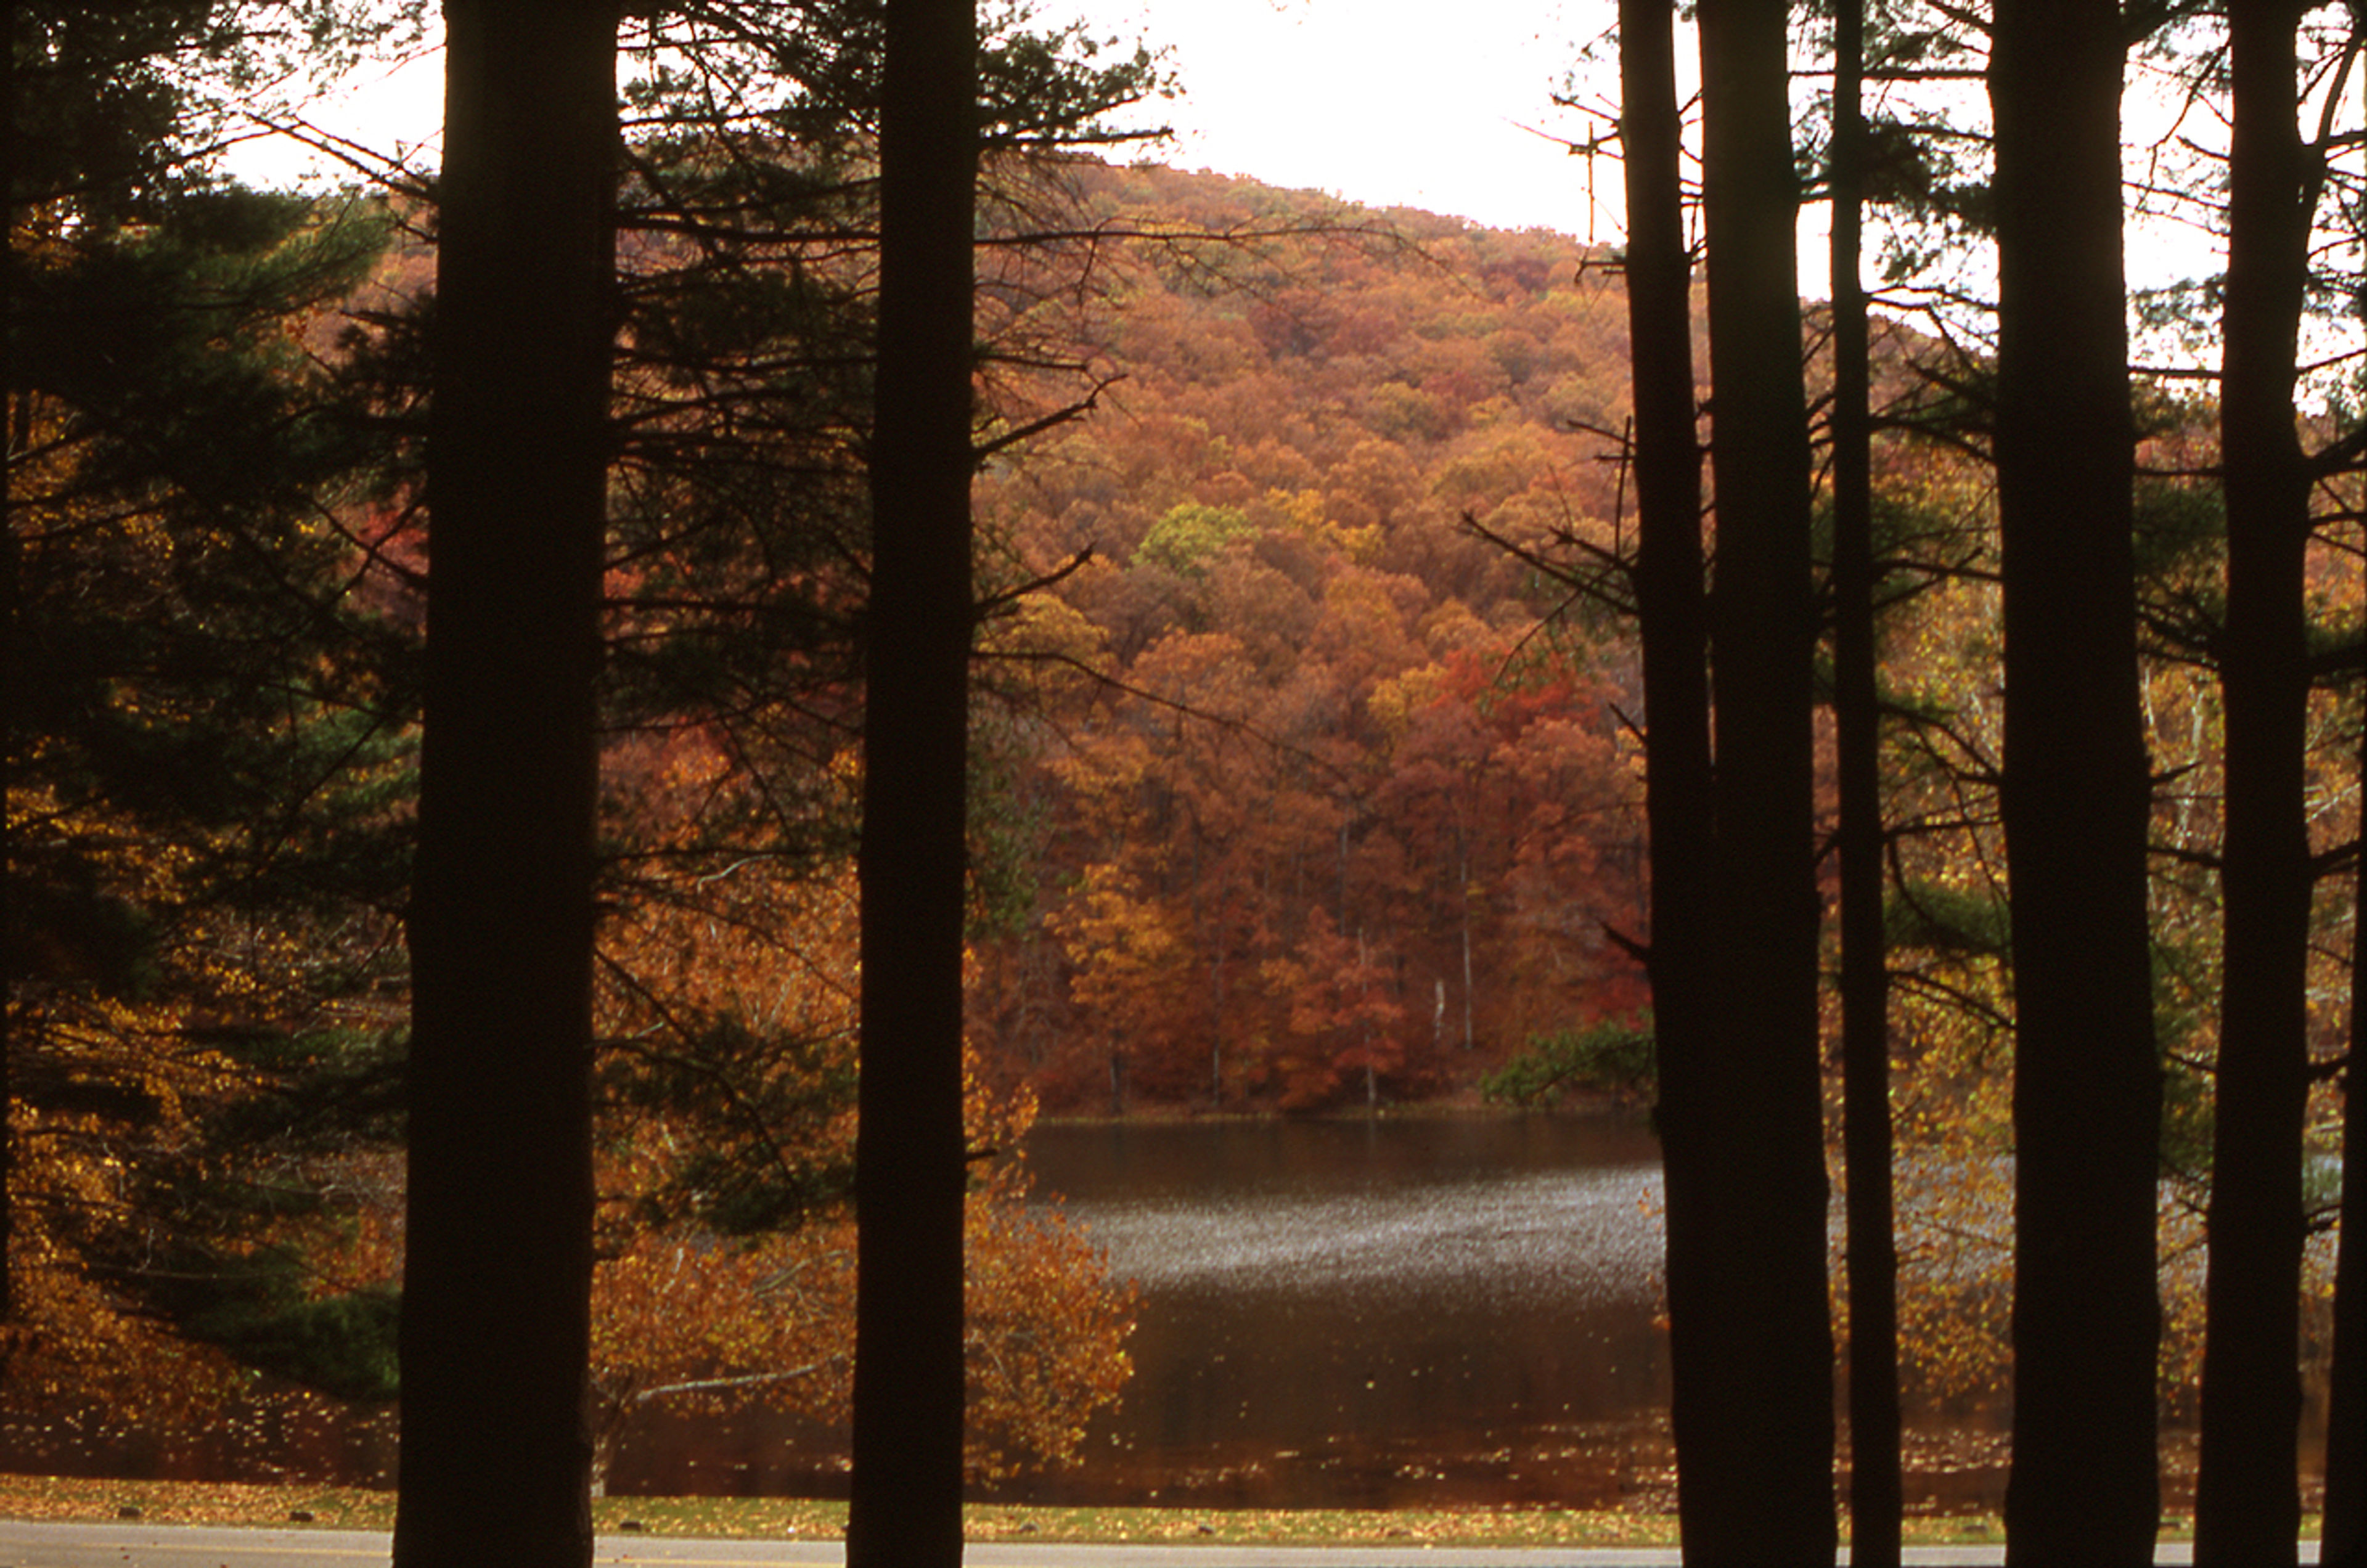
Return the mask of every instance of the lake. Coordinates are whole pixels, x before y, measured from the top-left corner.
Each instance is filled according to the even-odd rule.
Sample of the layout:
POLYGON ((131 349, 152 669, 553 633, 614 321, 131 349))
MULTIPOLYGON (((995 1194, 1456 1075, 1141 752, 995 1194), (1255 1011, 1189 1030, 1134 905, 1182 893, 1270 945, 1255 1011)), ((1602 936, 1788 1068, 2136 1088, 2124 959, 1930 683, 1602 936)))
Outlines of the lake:
POLYGON ((1660 1325, 1660 1190, 1657 1144, 1640 1124, 1609 1117, 1536 1115, 1306 1122, 1243 1121, 1054 1125, 1036 1128, 1026 1147, 1038 1179, 1142 1289, 1134 1381, 1119 1411, 1097 1422, 1082 1468, 1014 1489, 1045 1501, 1143 1499, 1229 1505, 1378 1506, 1507 1503, 1609 1506, 1670 1495, 1665 1337, 1660 1325))
MULTIPOLYGON (((1270 1506, 1536 1506, 1673 1507, 1665 1331, 1659 1321, 1662 1239, 1658 1145, 1644 1125, 1621 1116, 1540 1113, 1318 1121, 1219 1120, 1039 1125, 1025 1144, 1040 1190, 1087 1227, 1117 1272, 1141 1285, 1134 1377, 1120 1409, 1096 1417, 1080 1466, 1005 1484, 993 1495, 1014 1501, 1270 1506)), ((0 1430, 0 1463, 15 1470, 230 1480, 297 1474, 384 1484, 393 1467, 391 1419, 294 1413, 267 1404, 205 1432, 97 1433, 70 1420, 0 1430)), ((618 1495, 831 1495, 845 1488, 844 1434, 764 1412, 716 1419, 649 1410, 623 1440, 609 1479, 618 1495)), ((1996 1506, 2003 1492, 2003 1408, 1909 1411, 1909 1502, 1928 1510, 1996 1506)), ((2175 1466, 2165 1483, 2180 1493, 2189 1478, 2175 1466)))

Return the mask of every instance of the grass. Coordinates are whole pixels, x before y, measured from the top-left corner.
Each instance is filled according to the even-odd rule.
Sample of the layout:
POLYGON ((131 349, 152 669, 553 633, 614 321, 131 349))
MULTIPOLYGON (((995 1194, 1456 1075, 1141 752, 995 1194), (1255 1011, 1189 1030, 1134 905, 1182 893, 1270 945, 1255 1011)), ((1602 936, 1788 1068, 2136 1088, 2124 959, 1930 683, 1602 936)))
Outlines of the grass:
MULTIPOLYGON (((1537 1509, 1367 1511, 1043 1507, 976 1504, 967 1511, 969 1540, 1058 1542, 1570 1547, 1674 1546, 1674 1517, 1658 1514, 1537 1509)), ((390 1529, 395 1506, 392 1492, 291 1484, 255 1485, 0 1475, 0 1517, 96 1522, 137 1517, 142 1523, 390 1529)), ((603 1498, 595 1503, 595 1523, 604 1535, 632 1532, 712 1539, 838 1540, 844 1530, 844 1504, 789 1498, 603 1498)), ((1995 1544, 2004 1538, 1994 1516, 1910 1518, 1907 1537, 1914 1544, 1995 1544)))
MULTIPOLYGON (((1339 1546, 1389 1545, 1473 1547, 1672 1547, 1677 1544, 1676 1519, 1659 1513, 1525 1508, 1391 1511, 969 1506, 965 1528, 968 1540, 1083 1543, 1339 1546)), ((143 1523, 270 1528, 302 1527, 385 1531, 392 1527, 395 1498, 391 1491, 322 1486, 131 1481, 0 1474, 0 1518, 94 1522, 135 1518, 143 1523)), ((838 1540, 844 1534, 844 1503, 782 1498, 616 1498, 595 1500, 595 1526, 603 1535, 635 1533, 703 1539, 838 1540)), ((1908 1545, 1999 1545, 2004 1541, 2003 1523, 1993 1514, 1909 1517, 1904 1531, 1908 1545)), ((2191 1540, 2191 1517, 2165 1517, 2164 1540, 2191 1540)), ((2314 1516, 2304 1534, 2316 1534, 2314 1516)))

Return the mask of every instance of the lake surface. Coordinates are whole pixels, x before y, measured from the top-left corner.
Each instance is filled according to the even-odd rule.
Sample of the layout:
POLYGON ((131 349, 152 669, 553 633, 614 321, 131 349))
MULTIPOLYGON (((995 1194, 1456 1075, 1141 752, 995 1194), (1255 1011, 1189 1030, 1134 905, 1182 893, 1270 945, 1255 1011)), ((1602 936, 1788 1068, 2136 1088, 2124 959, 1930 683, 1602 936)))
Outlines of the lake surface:
MULTIPOLYGON (((1674 1506, 1664 1328, 1659 1323, 1662 1241, 1658 1143, 1630 1119, 1538 1114, 1313 1122, 1231 1120, 1037 1126, 1025 1146, 1040 1194, 1052 1195, 1141 1291, 1132 1378, 1120 1408, 1095 1418, 1077 1468, 1022 1478, 992 1495, 1012 1501, 1234 1506, 1674 1506)), ((812 1492, 843 1488, 839 1437, 759 1414, 718 1423, 654 1418, 627 1438, 613 1477, 618 1492, 812 1492)))
POLYGON ((1371 1506, 1521 1502, 1609 1506, 1669 1490, 1665 1336, 1659 1322, 1662 1237, 1658 1145, 1641 1125, 1610 1117, 1541 1115, 1340 1122, 1226 1122, 1040 1126, 1026 1144, 1040 1190, 1055 1193, 1144 1295, 1132 1349, 1138 1370, 1122 1409, 1096 1424, 1084 1466, 1022 1488, 1045 1501, 1148 1497, 1227 1504, 1371 1506))
MULTIPOLYGON (((1538 1114, 1325 1122, 1222 1121, 1038 1126, 1025 1146, 1038 1182, 1141 1289, 1132 1380, 1121 1408, 1096 1418, 1079 1467, 1004 1485, 1004 1500, 1263 1506, 1524 1506, 1672 1508, 1658 1143, 1637 1122, 1608 1116, 1538 1114)), ((55 1420, 33 1429, 0 1427, 0 1465, 59 1472, 252 1480, 300 1475, 384 1484, 393 1467, 391 1422, 385 1415, 302 1418, 268 1405, 205 1432, 103 1434, 55 1420)), ((845 1488, 845 1433, 758 1411, 719 1418, 649 1410, 627 1434, 610 1476, 621 1495, 833 1495, 845 1488)), ((1998 1505, 2005 1474, 2002 1407, 1909 1412, 1909 1500, 1922 1509, 1998 1505)), ((2183 1466, 2164 1478, 2182 1494, 2183 1466)))

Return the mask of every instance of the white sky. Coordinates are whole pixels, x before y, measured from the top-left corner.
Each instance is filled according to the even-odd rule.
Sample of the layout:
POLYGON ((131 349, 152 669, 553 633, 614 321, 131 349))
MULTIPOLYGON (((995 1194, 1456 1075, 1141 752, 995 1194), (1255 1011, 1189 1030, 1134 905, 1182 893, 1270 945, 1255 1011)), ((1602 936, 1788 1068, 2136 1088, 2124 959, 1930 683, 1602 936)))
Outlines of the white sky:
MULTIPOLYGON (((1535 130, 1584 135, 1584 118, 1556 108, 1551 100, 1586 41, 1610 25, 1615 0, 1459 0, 1446 7, 1423 0, 1037 0, 1043 23, 1080 17, 1100 35, 1166 49, 1185 96, 1149 110, 1178 130, 1179 140, 1145 154, 1181 166, 1251 175, 1274 185, 1319 188, 1366 204, 1412 206, 1502 227, 1546 227, 1585 236, 1590 227, 1586 164, 1535 130)), ((315 106, 311 118, 382 152, 433 144, 440 112, 440 59, 432 55, 397 72, 366 66, 335 101, 315 106)), ((288 182, 317 164, 298 148, 255 142, 239 152, 234 165, 248 179, 288 182)), ((1615 194, 1617 168, 1605 161, 1595 171, 1607 194, 1615 194)))
MULTIPOLYGON (((1166 47, 1185 96, 1168 108, 1182 136, 1160 161, 1253 176, 1274 186, 1319 188, 1368 205, 1413 207, 1507 228, 1541 227, 1584 235, 1590 225, 1586 164, 1542 131, 1575 141, 1589 133, 1586 118, 1552 104, 1583 46, 1612 25, 1614 0, 1041 0, 1044 16, 1080 15, 1103 32, 1166 47)), ((1607 195, 1615 195, 1617 166, 1603 161, 1595 172, 1607 195)))
MULTIPOLYGON (((1600 39, 1616 16, 1613 0, 1035 0, 1042 25, 1082 17, 1098 35, 1163 49, 1184 96, 1147 108, 1178 130, 1177 140, 1141 154, 1186 168, 1250 175, 1281 186, 1319 188, 1371 206, 1410 206, 1506 228, 1541 227, 1610 243, 1619 238, 1619 168, 1613 160, 1574 158, 1556 137, 1577 141, 1601 128, 1597 119, 1554 105, 1586 45, 1600 39)), ((432 166, 440 118, 440 55, 431 53, 402 68, 364 67, 337 100, 314 107, 314 120, 383 153, 404 153, 432 166)), ((2151 282, 2208 267, 2207 246, 2138 236, 2130 255, 2133 282, 2151 282)), ((248 179, 290 182, 319 161, 286 143, 257 142, 241 150, 233 164, 248 179)), ((1824 292, 1823 210, 1803 210, 1802 289, 1812 298, 1824 292)), ((1586 76, 1580 98, 1606 107, 1615 92, 1615 73, 1607 59, 1586 76)))

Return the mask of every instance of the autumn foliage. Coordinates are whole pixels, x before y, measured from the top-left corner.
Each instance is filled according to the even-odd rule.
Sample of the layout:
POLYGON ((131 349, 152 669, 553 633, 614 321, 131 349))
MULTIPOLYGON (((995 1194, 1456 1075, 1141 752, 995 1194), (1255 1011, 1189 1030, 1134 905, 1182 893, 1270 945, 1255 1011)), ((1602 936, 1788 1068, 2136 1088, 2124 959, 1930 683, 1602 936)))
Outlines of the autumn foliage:
MULTIPOLYGON (((1617 1043, 1615 1088, 1648 1093, 1640 686, 1616 564, 1630 553, 1625 316, 1616 277, 1566 235, 1493 231, 1201 175, 1082 162, 1036 173, 1035 195, 1073 203, 1063 253, 991 249, 980 308, 987 441, 1049 421, 986 460, 977 486, 982 610, 971 731, 969 1466, 981 1478, 1075 1457, 1091 1416, 1122 1395, 1132 1294, 1012 1156, 1036 1111, 1342 1111, 1466 1096, 1534 1046, 1617 1043)), ((199 1409, 251 1386, 252 1367, 378 1398, 399 1258, 399 931, 420 533, 402 473, 355 479, 331 451, 291 493, 256 498, 142 475, 106 436, 121 388, 63 386, 19 395, 10 525, 23 585, 10 645, 54 672, 9 709, 10 1404, 199 1409)), ((802 353, 836 367, 838 343, 701 294, 664 241, 627 255, 646 317, 625 355, 604 762, 596 1391, 611 1446, 640 1410, 761 1402, 834 1421, 848 1392, 857 688, 862 533, 846 388, 813 371, 798 419, 765 423, 751 388, 802 353)), ((1905 1380, 1934 1404, 2001 1393, 2010 1293, 2012 991, 1997 782, 2002 739, 1993 501, 1979 454, 1981 362, 1892 326, 1876 347, 1876 391, 1895 426, 1877 448, 1886 854, 1905 1380)), ((2154 979, 2169 1099, 2160 1222, 2172 1410, 2193 1383, 2215 1020, 2221 706, 2210 660, 2222 592, 2208 410, 2147 395, 2137 523, 2154 805, 2154 979)), ((2356 694, 2328 682, 2309 705, 2310 847, 2339 864, 2355 826, 2356 694)), ((334 336, 301 289, 287 312, 215 324, 216 335, 323 405, 334 336)), ((2343 1051, 2348 897, 2322 891, 2309 996, 2316 1060, 2343 1051)), ((2356 540, 2335 525, 2311 549, 2312 602, 2329 664, 2358 624, 2356 540)), ((351 285, 327 220, 279 231, 256 258, 351 285)), ((348 366, 398 385, 406 339, 386 313, 348 366)), ((834 310, 865 281, 819 267, 798 277, 834 310)), ((420 271, 416 251, 384 265, 373 310, 420 271)), ((2312 1104, 2318 1148, 2335 1118, 2329 1073, 2312 1104)))
POLYGON ((1071 178, 1090 217, 1140 237, 1112 253, 1089 324, 1117 375, 1088 418, 1062 425, 988 470, 980 499, 1013 580, 1048 579, 990 628, 987 678, 1003 697, 980 727, 1001 784, 976 807, 977 831, 1024 867, 1024 886, 981 946, 971 1031, 983 1057, 1064 1109, 1184 1105, 1303 1110, 1451 1095, 1535 1035, 1630 1011, 1643 999, 1639 969, 1619 942, 1643 928, 1632 655, 1612 626, 1562 611, 1567 594, 1477 530, 1537 546, 1565 538, 1610 548, 1619 527, 1618 479, 1593 431, 1616 427, 1625 397, 1619 298, 1561 235, 1499 233, 1174 171, 1078 165, 1071 178))

